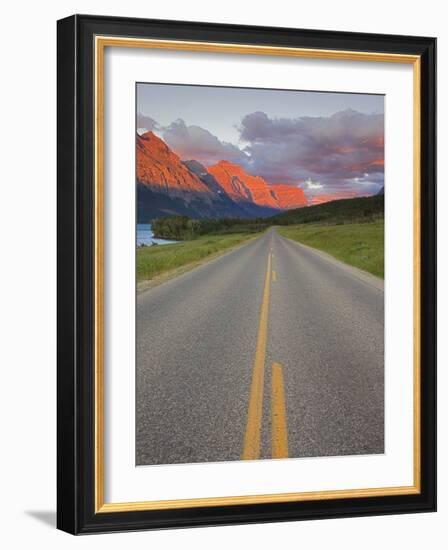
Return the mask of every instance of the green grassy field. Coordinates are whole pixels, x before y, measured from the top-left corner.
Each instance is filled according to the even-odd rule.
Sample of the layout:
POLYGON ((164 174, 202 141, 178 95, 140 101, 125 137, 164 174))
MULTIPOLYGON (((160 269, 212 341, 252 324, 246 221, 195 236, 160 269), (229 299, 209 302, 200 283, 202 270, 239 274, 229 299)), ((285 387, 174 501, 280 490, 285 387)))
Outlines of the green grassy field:
POLYGON ((282 235, 296 241, 323 251, 346 263, 366 271, 376 276, 384 278, 384 220, 368 223, 357 223, 342 225, 314 225, 310 224, 278 227, 278 232, 282 235))
POLYGON ((187 265, 196 263, 207 257, 229 249, 247 240, 252 238, 257 235, 247 233, 236 233, 225 235, 213 235, 203 236, 190 241, 185 241, 180 243, 138 248, 137 251, 136 269, 137 273, 137 282, 147 281, 152 279, 156 276, 187 265))

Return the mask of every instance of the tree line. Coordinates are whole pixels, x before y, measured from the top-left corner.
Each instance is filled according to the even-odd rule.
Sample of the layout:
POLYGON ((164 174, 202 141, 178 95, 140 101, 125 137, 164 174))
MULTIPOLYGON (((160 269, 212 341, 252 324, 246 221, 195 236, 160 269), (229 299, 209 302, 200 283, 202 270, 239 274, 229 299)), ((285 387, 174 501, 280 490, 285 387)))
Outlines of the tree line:
POLYGON ((228 218, 222 219, 194 219, 187 216, 176 215, 167 217, 154 219, 152 222, 152 230, 156 238, 160 238, 176 240, 189 240, 207 234, 219 234, 247 232, 257 232, 267 228, 270 225, 262 218, 249 220, 228 218))
POLYGON ((194 219, 187 216, 178 215, 154 219, 152 223, 152 229, 155 237, 176 240, 189 240, 206 234, 249 233, 262 231, 273 225, 291 225, 312 223, 325 224, 365 223, 377 220, 384 216, 384 195, 371 197, 337 200, 328 203, 291 210, 268 218, 244 219, 233 218, 217 219, 194 219))

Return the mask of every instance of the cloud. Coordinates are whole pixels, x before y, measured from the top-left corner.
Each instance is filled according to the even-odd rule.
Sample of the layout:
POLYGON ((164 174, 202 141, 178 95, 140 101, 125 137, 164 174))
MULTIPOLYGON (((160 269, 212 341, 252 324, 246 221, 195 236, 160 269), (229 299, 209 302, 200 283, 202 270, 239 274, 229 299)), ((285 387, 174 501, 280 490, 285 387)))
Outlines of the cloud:
POLYGON ((242 119, 239 129, 241 140, 246 143, 244 150, 249 157, 248 167, 252 173, 260 175, 269 181, 292 183, 301 182, 303 186, 314 193, 323 192, 349 191, 358 188, 363 194, 376 192, 384 183, 384 118, 382 114, 365 114, 349 109, 327 117, 271 118, 265 113, 259 111, 247 115, 242 119), (320 188, 316 187, 318 181, 320 188))
POLYGON ((141 113, 137 113, 137 129, 138 129, 140 133, 142 133, 146 131, 152 131, 160 129, 160 125, 152 118, 141 113))
POLYGON ((244 165, 247 161, 247 156, 243 151, 233 144, 219 140, 218 138, 207 130, 199 126, 191 125, 187 126, 182 119, 178 119, 163 129, 163 140, 184 160, 195 159, 207 166, 215 163, 221 160, 226 160, 244 165))
POLYGON ((308 190, 313 190, 320 189, 323 187, 321 183, 320 182, 311 180, 311 178, 309 178, 303 182, 303 186, 308 190))
POLYGON ((310 197, 314 196, 339 193, 358 194, 375 194, 384 184, 384 116, 380 114, 365 114, 349 109, 327 117, 273 118, 260 111, 245 115, 237 128, 240 135, 240 146, 221 140, 206 129, 196 125, 187 125, 181 118, 163 127, 153 119, 140 113, 137 116, 137 129, 154 130, 183 160, 194 159, 208 166, 222 160, 238 163, 251 174, 261 176, 269 182, 300 185, 310 197))

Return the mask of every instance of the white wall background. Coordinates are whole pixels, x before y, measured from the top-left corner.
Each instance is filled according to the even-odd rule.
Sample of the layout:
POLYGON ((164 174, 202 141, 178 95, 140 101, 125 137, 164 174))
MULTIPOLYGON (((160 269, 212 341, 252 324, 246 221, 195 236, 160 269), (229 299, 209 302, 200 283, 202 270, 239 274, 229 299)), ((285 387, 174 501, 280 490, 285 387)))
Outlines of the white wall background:
POLYGON ((373 549, 400 547, 413 550, 425 546, 434 549, 446 548, 448 513, 448 445, 447 441, 448 401, 444 396, 448 388, 447 320, 448 296, 445 282, 448 278, 447 246, 448 218, 443 212, 448 200, 446 183, 448 175, 443 153, 447 150, 448 41, 443 2, 436 0, 397 2, 374 0, 367 2, 352 0, 301 2, 282 0, 267 3, 236 0, 213 2, 209 0, 167 0, 155 3, 132 0, 67 0, 55 4, 17 0, 6 4, 2 10, 1 50, 0 152, 0 331, 0 420, 1 424, 0 485, 0 539, 5 548, 25 548, 29 545, 48 548, 121 548, 125 546, 159 548, 240 548, 244 545, 259 548, 278 546, 313 548, 373 549), (439 336, 439 513, 428 514, 246 526, 96 536, 76 538, 54 530, 55 495, 55 316, 56 186, 55 177, 56 157, 56 20, 74 13, 82 13, 249 24, 435 36, 439 37, 439 147, 441 161, 439 168, 439 336))

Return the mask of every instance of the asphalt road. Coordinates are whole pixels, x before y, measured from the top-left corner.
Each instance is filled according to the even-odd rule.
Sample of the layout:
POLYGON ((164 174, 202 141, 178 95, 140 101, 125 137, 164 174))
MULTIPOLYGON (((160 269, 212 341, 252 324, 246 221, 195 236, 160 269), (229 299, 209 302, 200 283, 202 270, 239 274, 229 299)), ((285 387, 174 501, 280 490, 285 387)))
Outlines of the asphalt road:
POLYGON ((381 283, 372 277, 365 277, 313 250, 287 240, 272 229, 261 237, 219 258, 139 295, 137 299, 136 462, 140 465, 269 458, 332 456, 382 453, 384 448, 384 294, 381 283))

